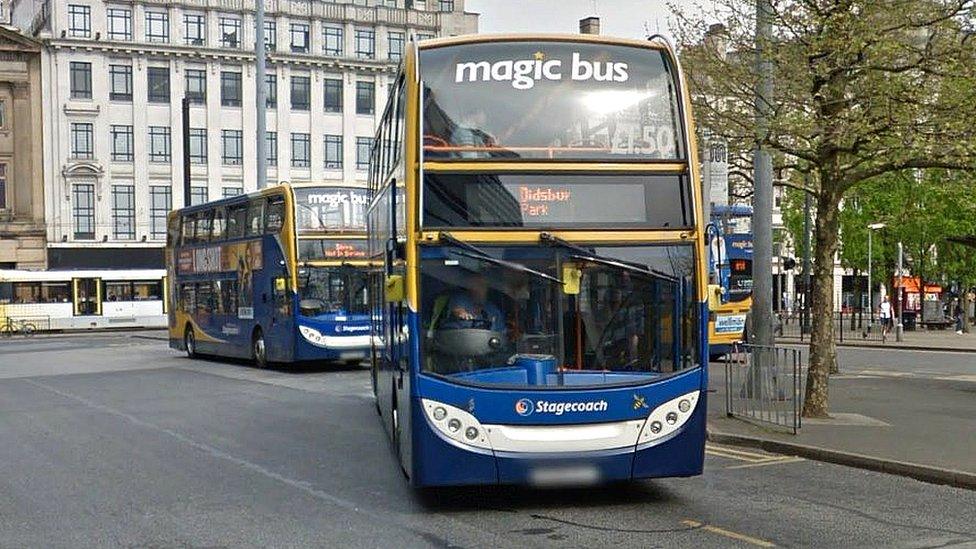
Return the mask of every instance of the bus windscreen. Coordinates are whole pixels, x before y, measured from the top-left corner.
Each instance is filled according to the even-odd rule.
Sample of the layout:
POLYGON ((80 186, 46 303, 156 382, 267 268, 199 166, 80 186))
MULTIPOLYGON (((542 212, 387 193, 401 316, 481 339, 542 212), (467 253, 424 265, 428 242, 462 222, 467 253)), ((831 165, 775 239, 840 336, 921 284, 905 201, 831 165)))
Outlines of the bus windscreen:
POLYGON ((509 41, 448 46, 422 50, 420 60, 424 107, 424 156, 429 160, 526 159, 601 160, 672 160, 684 158, 676 97, 675 74, 660 50, 638 47, 589 43, 543 41, 509 41))
POLYGON ((318 231, 339 232, 351 231, 362 232, 366 231, 365 210, 367 203, 367 190, 362 188, 342 187, 294 187, 298 232, 318 231))

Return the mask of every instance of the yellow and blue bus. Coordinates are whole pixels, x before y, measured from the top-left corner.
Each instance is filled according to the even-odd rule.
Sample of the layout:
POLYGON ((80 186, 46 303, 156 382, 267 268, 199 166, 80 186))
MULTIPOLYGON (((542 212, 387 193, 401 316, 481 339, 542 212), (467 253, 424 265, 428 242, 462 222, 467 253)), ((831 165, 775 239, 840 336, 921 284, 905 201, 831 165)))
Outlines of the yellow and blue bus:
POLYGON ((744 205, 715 205, 712 210, 713 239, 710 244, 710 273, 720 289, 719 304, 712 309, 709 324, 709 352, 712 360, 730 352, 734 344, 746 341, 746 321, 751 308, 753 251, 753 238, 751 229, 752 207, 744 205))
POLYGON ((611 39, 588 35, 477 36, 430 40, 411 46, 402 64, 375 139, 370 174, 370 258, 382 267, 371 283, 374 347, 371 362, 375 401, 402 468, 413 485, 592 483, 641 478, 697 475, 702 472, 706 416, 707 320, 705 248, 698 166, 688 95, 673 51, 664 42, 611 39))
POLYGON ((257 192, 228 198, 171 212, 168 219, 167 269, 170 283, 169 334, 170 346, 184 351, 191 357, 202 354, 250 359, 262 368, 269 363, 320 360, 361 362, 371 347, 366 291, 368 267, 365 231, 365 188, 280 185, 257 192))

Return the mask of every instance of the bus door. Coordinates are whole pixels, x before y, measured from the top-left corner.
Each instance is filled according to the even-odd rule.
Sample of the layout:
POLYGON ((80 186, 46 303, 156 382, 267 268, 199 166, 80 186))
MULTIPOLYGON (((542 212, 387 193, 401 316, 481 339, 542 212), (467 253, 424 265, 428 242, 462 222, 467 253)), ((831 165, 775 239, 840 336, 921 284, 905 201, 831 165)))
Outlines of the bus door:
POLYGON ((100 316, 102 313, 102 280, 99 278, 72 278, 73 294, 73 314, 76 316, 100 316))
POLYGON ((289 290, 289 279, 286 272, 284 274, 273 279, 271 311, 271 330, 274 335, 273 340, 279 342, 285 342, 276 349, 276 358, 280 360, 291 360, 291 350, 294 346, 288 339, 287 335, 293 332, 292 302, 289 290), (279 356, 284 353, 290 356, 279 356))

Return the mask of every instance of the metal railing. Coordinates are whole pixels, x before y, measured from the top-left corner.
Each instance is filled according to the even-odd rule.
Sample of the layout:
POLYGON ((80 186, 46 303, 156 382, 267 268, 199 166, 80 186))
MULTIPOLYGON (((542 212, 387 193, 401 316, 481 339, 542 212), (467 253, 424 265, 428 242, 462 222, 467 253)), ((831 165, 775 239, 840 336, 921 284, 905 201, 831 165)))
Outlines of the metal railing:
MULTIPOLYGON (((831 316, 833 326, 834 340, 841 343, 846 342, 852 343, 860 341, 879 342, 884 343, 893 338, 893 330, 889 329, 887 334, 883 331, 884 326, 881 319, 877 317, 872 318, 871 314, 866 311, 835 311, 831 316)), ((812 318, 810 314, 803 310, 790 313, 780 312, 774 315, 774 332, 777 338, 789 339, 797 339, 802 342, 809 339, 812 327, 812 318)))
POLYGON ((726 394, 726 412, 729 416, 788 430, 794 435, 801 426, 801 414, 805 380, 801 349, 743 344, 736 344, 726 358, 725 386, 726 394))

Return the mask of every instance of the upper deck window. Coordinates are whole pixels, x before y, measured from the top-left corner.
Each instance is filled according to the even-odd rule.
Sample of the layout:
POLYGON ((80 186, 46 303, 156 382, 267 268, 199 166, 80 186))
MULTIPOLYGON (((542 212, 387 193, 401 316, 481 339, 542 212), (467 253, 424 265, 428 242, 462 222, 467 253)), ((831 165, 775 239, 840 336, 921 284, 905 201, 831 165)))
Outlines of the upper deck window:
POLYGON ((662 51, 640 47, 589 43, 512 41, 458 45, 422 50, 420 60, 423 91, 425 157, 432 160, 525 159, 592 160, 672 160, 685 158, 676 97, 676 75, 662 51))

